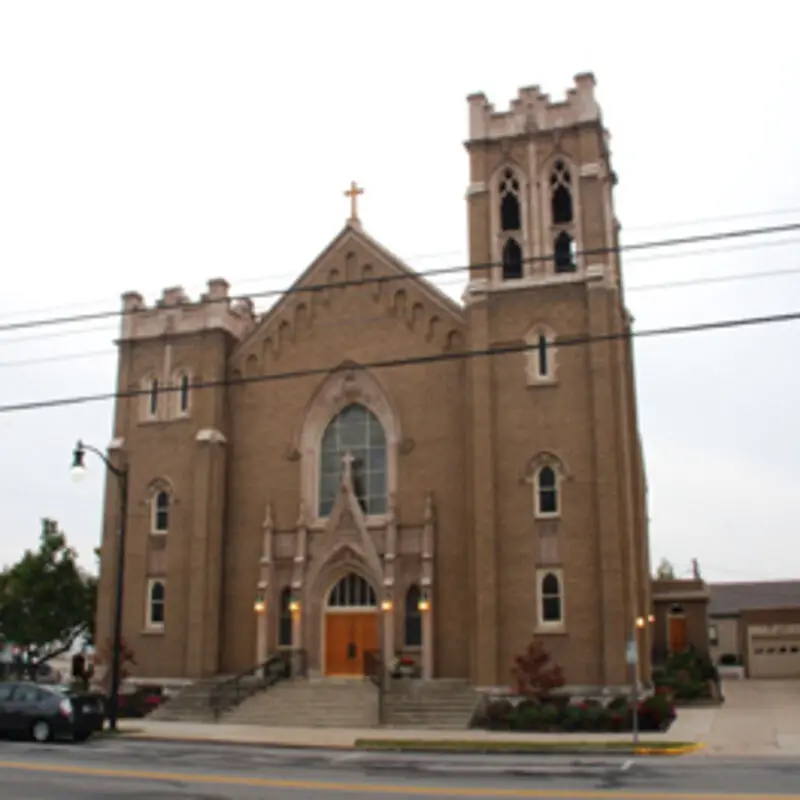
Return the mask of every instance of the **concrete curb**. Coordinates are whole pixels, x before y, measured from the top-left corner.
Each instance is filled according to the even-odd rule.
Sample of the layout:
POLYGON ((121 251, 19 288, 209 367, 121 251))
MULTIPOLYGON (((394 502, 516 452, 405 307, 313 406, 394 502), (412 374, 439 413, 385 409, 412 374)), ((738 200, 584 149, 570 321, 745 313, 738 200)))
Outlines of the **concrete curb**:
POLYGON ((704 748, 704 744, 694 744, 679 748, 649 747, 633 747, 605 748, 599 747, 571 748, 567 747, 515 748, 501 749, 489 747, 482 748, 477 744, 472 748, 446 747, 432 747, 428 749, 421 747, 405 747, 355 746, 351 748, 342 748, 362 752, 378 753, 383 752, 392 753, 465 755, 532 756, 583 756, 600 757, 623 756, 681 756, 691 754, 704 748))
POLYGON ((677 756, 686 755, 698 752, 706 747, 704 743, 697 743, 680 748, 637 747, 634 751, 636 755, 663 756, 677 756))
POLYGON ((701 751, 705 746, 702 742, 677 748, 664 748, 654 744, 649 746, 609 748, 597 747, 550 747, 510 748, 482 747, 477 741, 473 747, 446 746, 430 747, 378 746, 351 744, 315 744, 266 741, 249 741, 209 736, 163 736, 122 731, 115 735, 107 733, 100 734, 100 738, 121 738, 153 743, 200 744, 260 749, 319 751, 343 751, 373 753, 387 752, 391 753, 484 755, 543 756, 630 756, 634 755, 651 756, 682 756, 701 751))

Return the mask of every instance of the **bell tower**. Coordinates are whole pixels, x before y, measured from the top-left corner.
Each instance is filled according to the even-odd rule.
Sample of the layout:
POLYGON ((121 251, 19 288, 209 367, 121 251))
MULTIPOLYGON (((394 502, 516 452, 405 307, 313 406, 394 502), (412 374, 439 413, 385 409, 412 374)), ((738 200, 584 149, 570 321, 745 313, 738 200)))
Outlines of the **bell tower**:
POLYGON ((470 275, 464 298, 473 350, 485 350, 517 344, 520 352, 470 360, 468 367, 471 445, 472 550, 477 603, 474 612, 473 670, 477 685, 504 684, 513 660, 533 634, 542 637, 556 660, 566 665, 569 684, 623 684, 629 679, 625 659, 627 638, 640 635, 640 653, 649 654, 649 630, 637 630, 636 620, 650 616, 650 592, 644 474, 638 434, 629 315, 623 301, 616 221, 612 197, 616 177, 611 167, 608 132, 604 129, 592 74, 580 74, 562 101, 555 102, 537 87, 521 88, 507 111, 497 111, 482 93, 469 96, 469 183, 467 194, 470 275))

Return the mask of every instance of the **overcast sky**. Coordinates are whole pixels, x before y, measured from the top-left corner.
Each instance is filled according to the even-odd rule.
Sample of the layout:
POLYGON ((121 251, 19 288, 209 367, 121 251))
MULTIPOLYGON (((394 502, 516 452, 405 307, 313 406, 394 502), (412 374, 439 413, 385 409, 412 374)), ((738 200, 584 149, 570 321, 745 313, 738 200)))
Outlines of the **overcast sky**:
MULTIPOLYGON (((724 2, 618 3, 493 2, 480 8, 442 2, 216 2, 25 1, 0 3, 0 323, 118 307, 121 292, 137 289, 151 302, 164 287, 180 284, 196 297, 209 277, 225 276, 236 293, 286 287, 340 229, 349 209, 341 193, 353 178, 366 187, 360 213, 368 231, 419 270, 465 262, 467 93, 482 91, 504 108, 520 86, 534 84, 560 98, 577 72, 594 71, 619 178, 615 202, 626 242, 800 221, 800 154, 793 117, 800 86, 797 16, 788 3, 761 0, 753 17, 724 2)), ((798 577, 798 344, 799 323, 640 340, 636 346, 640 415, 648 470, 653 561, 666 555, 683 574, 697 556, 705 577, 716 580, 798 577)), ((623 260, 637 329, 800 310, 800 232, 637 253, 623 260), (756 273, 763 277, 689 284, 756 273)), ((0 415, 0 506, 2 510, 1 566, 36 544, 41 516, 58 518, 88 567, 99 536, 103 474, 94 460, 90 479, 77 486, 69 478, 70 451, 78 437, 104 448, 112 435, 110 402, 0 415)), ((111 391, 114 385, 116 320, 0 333, 0 404, 111 391)), ((452 275, 439 284, 458 298, 464 278, 452 275)))

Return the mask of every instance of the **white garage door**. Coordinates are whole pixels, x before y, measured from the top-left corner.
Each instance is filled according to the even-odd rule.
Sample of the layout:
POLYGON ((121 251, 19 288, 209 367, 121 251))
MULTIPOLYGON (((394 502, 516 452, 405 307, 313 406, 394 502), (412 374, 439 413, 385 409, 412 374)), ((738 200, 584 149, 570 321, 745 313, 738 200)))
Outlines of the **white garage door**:
POLYGON ((754 635, 751 639, 749 666, 750 678, 785 678, 800 677, 800 636, 754 635))

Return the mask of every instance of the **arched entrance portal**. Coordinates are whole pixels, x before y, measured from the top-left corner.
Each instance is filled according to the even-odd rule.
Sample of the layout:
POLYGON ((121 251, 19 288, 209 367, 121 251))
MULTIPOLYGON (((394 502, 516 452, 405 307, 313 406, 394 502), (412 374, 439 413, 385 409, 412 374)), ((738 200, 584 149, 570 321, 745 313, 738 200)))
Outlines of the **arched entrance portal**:
POLYGON ((324 671, 327 676, 360 676, 364 674, 364 653, 380 650, 379 618, 376 593, 366 580, 351 572, 341 579, 331 590, 327 599, 324 630, 325 634, 324 649, 325 656, 324 671))

